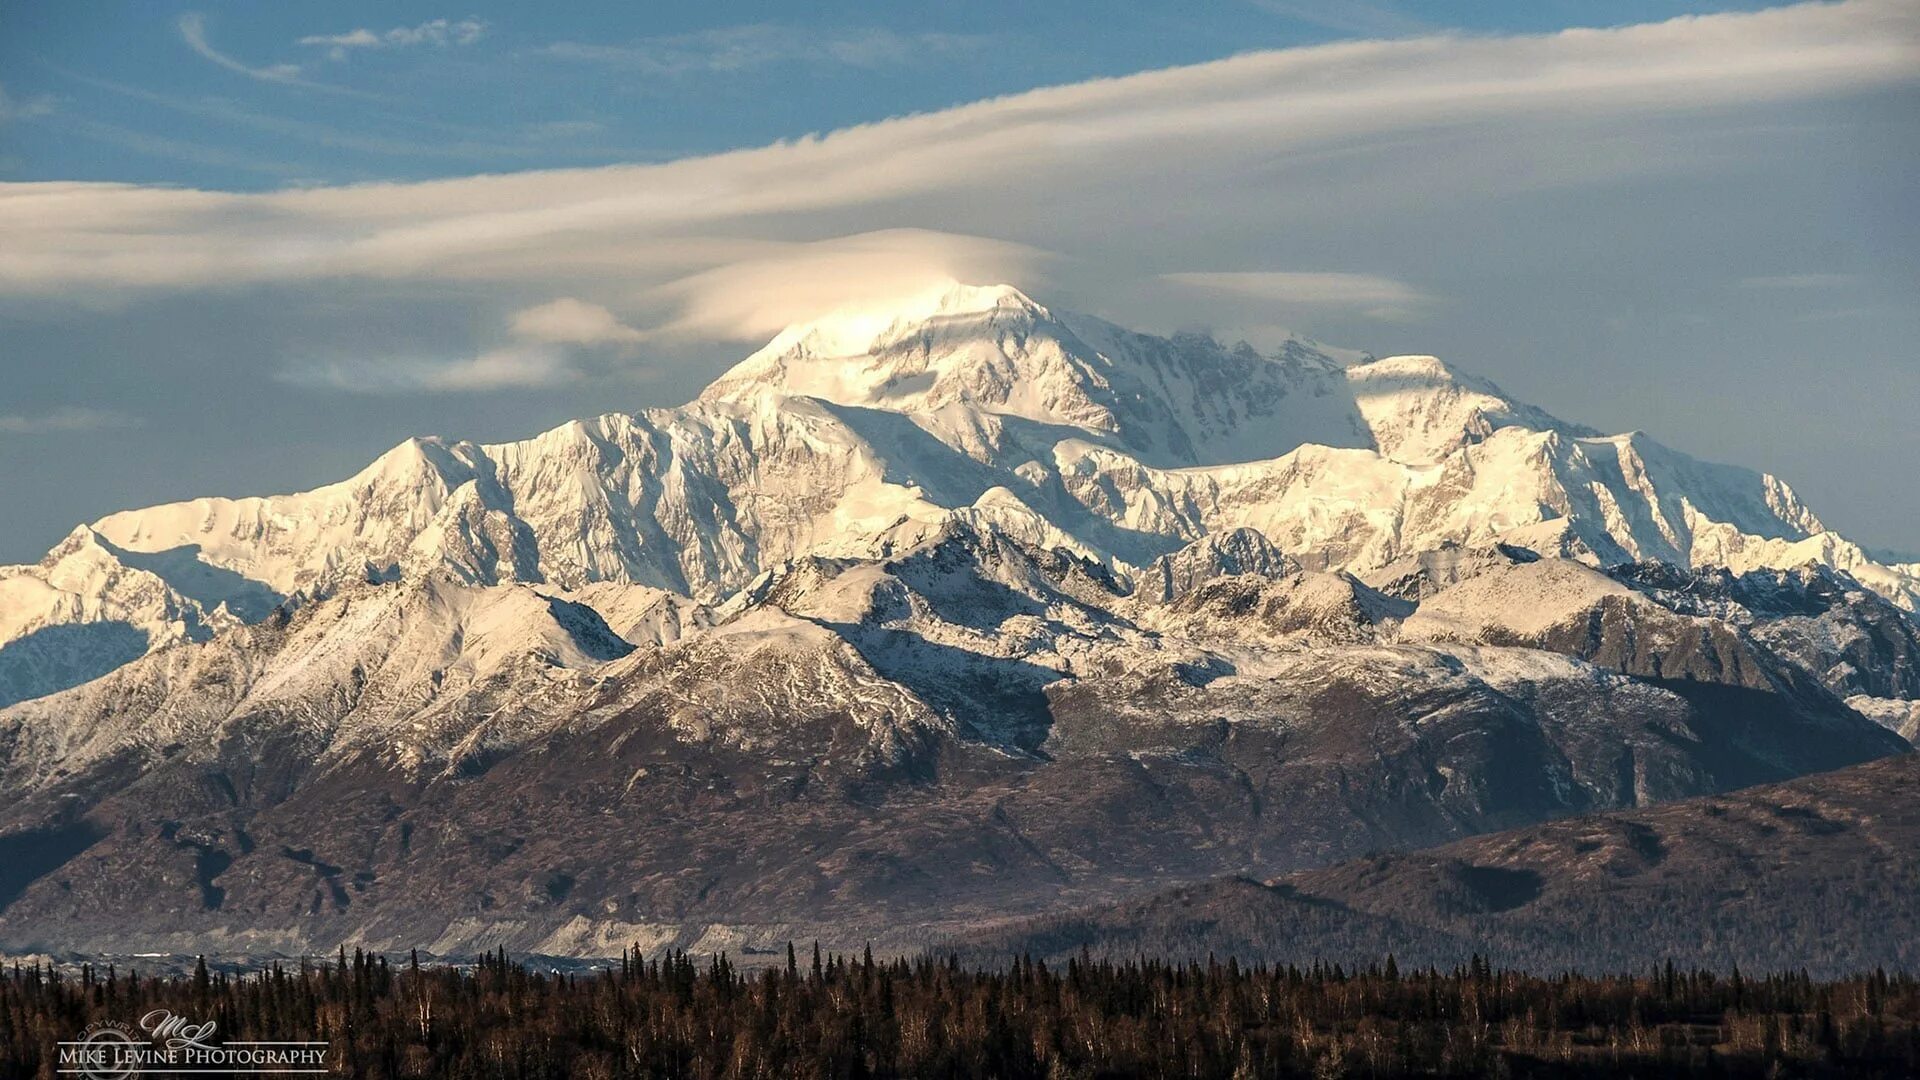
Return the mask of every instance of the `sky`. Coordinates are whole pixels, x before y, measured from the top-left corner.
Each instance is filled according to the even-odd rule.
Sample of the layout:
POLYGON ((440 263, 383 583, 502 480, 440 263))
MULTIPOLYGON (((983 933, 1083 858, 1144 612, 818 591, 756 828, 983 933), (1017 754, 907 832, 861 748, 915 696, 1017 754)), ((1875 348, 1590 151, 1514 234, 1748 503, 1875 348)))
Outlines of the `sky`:
POLYGON ((34 560, 76 524, 119 509, 196 496, 296 491, 346 477, 410 434, 495 441, 528 436, 576 416, 678 404, 787 323, 845 303, 878 303, 942 279, 1013 282, 1043 302, 1157 332, 1200 328, 1270 347, 1291 333, 1375 353, 1431 352, 1565 418, 1611 431, 1642 430, 1683 451, 1780 475, 1835 529, 1882 551, 1920 550, 1920 198, 1920 4, 1902 0, 1792 5, 1625 2, 1331 3, 1243 0, 1217 3, 568 5, 38 3, 0 4, 0 563, 34 560))

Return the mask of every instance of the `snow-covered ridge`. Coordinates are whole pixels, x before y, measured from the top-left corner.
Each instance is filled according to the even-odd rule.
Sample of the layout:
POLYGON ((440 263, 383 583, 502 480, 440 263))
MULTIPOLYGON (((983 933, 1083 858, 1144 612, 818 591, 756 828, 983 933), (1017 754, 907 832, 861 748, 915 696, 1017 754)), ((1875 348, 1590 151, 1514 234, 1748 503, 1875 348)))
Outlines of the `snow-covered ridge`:
POLYGON ((444 577, 469 584, 532 583, 561 595, 602 583, 640 584, 686 599, 622 613, 654 641, 676 639, 695 612, 795 558, 857 556, 892 537, 924 534, 953 519, 1091 559, 1126 579, 1196 539, 1250 529, 1304 568, 1366 572, 1445 545, 1502 544, 1604 564, 1643 560, 1744 570, 1815 563, 1843 571, 1909 611, 1920 599, 1914 568, 1882 565, 1823 526, 1782 481, 1750 470, 1702 463, 1637 433, 1609 437, 1559 420, 1429 356, 1346 362, 1299 341, 1270 356, 1196 335, 1155 337, 1046 307, 1006 286, 952 286, 885 310, 846 310, 786 330, 683 407, 578 420, 527 440, 493 445, 411 438, 344 482, 289 496, 200 499, 111 515, 77 531, 38 565, 0 568, 0 706, 94 677, 151 648, 197 639, 357 581, 444 577))

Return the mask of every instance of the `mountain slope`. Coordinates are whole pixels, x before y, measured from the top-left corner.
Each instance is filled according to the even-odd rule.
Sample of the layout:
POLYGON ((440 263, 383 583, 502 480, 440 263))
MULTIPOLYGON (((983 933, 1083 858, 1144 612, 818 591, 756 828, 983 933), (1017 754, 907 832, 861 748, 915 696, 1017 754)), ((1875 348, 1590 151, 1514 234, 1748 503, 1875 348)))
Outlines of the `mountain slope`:
POLYGON ((965 943, 969 954, 985 963, 1023 952, 1054 963, 1081 952, 1201 957, 1209 953, 1275 962, 1373 964, 1392 952, 1402 966, 1455 966, 1475 952, 1497 964, 1541 971, 1646 971, 1670 960, 1680 966, 1753 971, 1807 969, 1819 977, 1873 969, 1911 970, 1920 963, 1920 898, 1910 886, 1920 878, 1920 755, 1909 754, 1780 784, 1638 810, 1583 817, 1475 838, 1423 852, 1368 857, 1265 884, 1241 877, 984 932, 965 943))

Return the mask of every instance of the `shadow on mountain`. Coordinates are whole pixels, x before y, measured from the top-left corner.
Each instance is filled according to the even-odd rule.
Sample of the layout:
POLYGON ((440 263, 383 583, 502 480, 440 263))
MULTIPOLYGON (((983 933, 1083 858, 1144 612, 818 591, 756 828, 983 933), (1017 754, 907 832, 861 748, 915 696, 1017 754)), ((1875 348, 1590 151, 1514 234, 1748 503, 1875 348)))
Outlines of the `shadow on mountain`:
POLYGON ((123 621, 51 625, 0 646, 0 708, 74 687, 100 677, 145 654, 150 640, 146 632, 123 621))
POLYGON ((1687 722, 1703 740, 1695 751, 1722 788, 1737 788, 1786 780, 1796 776, 1836 769, 1911 750, 1912 746, 1895 734, 1871 723, 1846 722, 1854 714, 1835 700, 1828 709, 1817 709, 1787 693, 1687 679, 1648 679, 1644 681, 1680 696, 1693 708, 1687 722))
POLYGON ((1440 903, 1452 910, 1475 913, 1499 913, 1521 907, 1539 898, 1543 890, 1543 877, 1532 869, 1511 869, 1502 867, 1458 864, 1447 868, 1445 884, 1451 887, 1441 894, 1440 903))
POLYGON ((930 640, 915 632, 842 623, 821 623, 842 636, 883 678, 899 683, 935 709, 975 729, 986 741, 1030 751, 1044 743, 1054 720, 1045 687, 1064 678, 1057 670, 1017 659, 987 656, 930 640))
POLYGON ((817 405, 872 446, 893 452, 884 463, 883 480, 892 484, 917 486, 932 500, 943 505, 965 505, 973 502, 985 491, 1001 482, 1001 473, 953 450, 902 413, 818 400, 817 405))
MULTIPOLYGON (((1094 512, 1068 492, 1057 476, 1050 476, 1042 487, 1021 485, 1013 473, 989 467, 947 445, 902 413, 820 401, 819 406, 873 446, 889 448, 893 453, 886 461, 884 478, 888 483, 917 486, 932 502, 951 507, 969 507, 991 488, 1013 484, 1009 489, 1042 518, 1080 540, 1129 562, 1142 565, 1183 545, 1180 540, 1122 526, 1094 512)), ((1085 429, 1008 415, 996 416, 1004 441, 1032 455, 1035 460, 1052 461, 1054 446, 1067 441, 1090 442, 1095 436, 1085 429)))
POLYGON ((201 545, 189 544, 159 552, 138 552, 119 547, 101 537, 98 542, 124 565, 151 573, 161 578, 172 589, 210 611, 224 603, 232 614, 249 623, 263 619, 286 598, 262 583, 227 569, 209 564, 200 559, 201 545))
POLYGON ((606 662, 626 656, 634 651, 634 645, 616 635, 596 610, 584 604, 546 595, 544 599, 555 622, 565 629, 585 654, 595 661, 606 662))
POLYGON ((0 910, 4 910, 35 881, 65 864, 106 835, 104 831, 89 823, 78 822, 0 836, 0 910))

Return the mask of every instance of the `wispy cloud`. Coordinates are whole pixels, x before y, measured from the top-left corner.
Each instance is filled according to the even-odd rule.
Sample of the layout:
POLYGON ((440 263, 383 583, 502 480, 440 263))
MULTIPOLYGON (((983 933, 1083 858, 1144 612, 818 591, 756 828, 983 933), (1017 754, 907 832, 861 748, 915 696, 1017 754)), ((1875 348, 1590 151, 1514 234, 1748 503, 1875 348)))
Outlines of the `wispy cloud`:
POLYGON ((481 20, 472 18, 456 20, 438 18, 410 27, 396 27, 383 31, 361 28, 334 34, 308 35, 297 40, 300 45, 325 48, 330 59, 337 61, 346 59, 352 51, 398 49, 419 46, 447 47, 473 45, 485 35, 489 25, 481 20))
POLYGON ((208 38, 205 18, 202 13, 189 11, 179 15, 177 25, 181 38, 192 51, 220 67, 255 80, 356 98, 377 98, 373 94, 330 83, 318 82, 303 76, 304 69, 296 63, 281 63, 255 66, 242 61, 216 48, 208 38))
POLYGON ((981 36, 931 33, 905 34, 882 28, 820 30, 770 23, 760 23, 675 35, 654 36, 620 44, 559 42, 543 47, 541 53, 551 57, 617 66, 656 76, 676 76, 702 72, 729 73, 786 63, 828 64, 869 69, 913 64, 934 56, 975 48, 987 40, 981 36))
POLYGON ((576 119, 537 122, 527 126, 524 130, 525 135, 530 138, 540 140, 567 139, 596 134, 605 130, 606 125, 599 120, 576 119))
MULTIPOLYGON (((336 127, 325 123, 287 118, 216 96, 182 97, 53 67, 58 74, 77 83, 209 121, 296 139, 314 146, 385 156, 460 159, 492 159, 552 153, 552 143, 537 132, 527 132, 521 140, 488 138, 488 131, 429 121, 406 120, 416 128, 442 133, 444 137, 421 137, 416 131, 386 136, 336 127)), ((76 129, 79 134, 129 146, 128 131, 103 125, 76 129)), ((234 164, 251 170, 286 174, 297 170, 283 160, 234 164)), ((156 138, 146 135, 132 148, 176 156, 156 146, 156 138)), ((572 132, 564 129, 554 137, 564 137, 572 132)), ((226 155, 231 164, 239 155, 226 155)), ((201 153, 196 148, 184 153, 201 153)))
POLYGON ((306 364, 284 370, 276 377, 287 384, 315 389, 326 389, 361 394, 475 392, 559 384, 578 377, 563 350, 546 346, 512 345, 486 351, 472 357, 449 361, 402 358, 339 359, 306 364))
POLYGON ((1827 289, 1845 287, 1858 281, 1856 275, 1831 273, 1808 273, 1803 274, 1772 276, 1759 276, 1742 278, 1738 283, 1742 288, 1759 289, 1827 289))
POLYGON ((286 63, 257 66, 247 64, 215 48, 208 40, 204 15, 198 12, 185 12, 178 17, 177 24, 182 40, 197 54, 223 68, 258 80, 287 83, 300 83, 301 68, 296 64, 286 63))
POLYGON ((1400 310, 1415 308, 1432 302, 1430 296, 1403 282, 1382 276, 1341 272, 1234 272, 1183 272, 1162 274, 1161 280, 1188 287, 1237 294, 1283 305, 1400 310))
MULTIPOLYGON (((0 184, 0 293, 55 295, 71 290, 172 289, 328 280, 453 282, 518 295, 592 295, 627 310, 622 326, 744 336, 812 305, 939 274, 969 279, 1034 265, 1034 247, 1081 252, 1093 245, 1129 243, 1134 267, 1222 264, 1160 251, 1181 233, 1209 230, 1217 237, 1279 236, 1338 201, 1338 213, 1360 223, 1374 206, 1431 208, 1452 199, 1486 199, 1507 179, 1536 191, 1551 162, 1565 162, 1560 182, 1574 189, 1696 158, 1695 127, 1729 114, 1920 81, 1920 9, 1907 0, 1850 0, 1613 29, 1508 37, 1445 36, 1250 53, 1217 62, 1051 88, 752 149, 670 162, 246 194, 115 184, 0 184), (1166 228, 1115 238, 1112 222, 1136 219, 1147 205, 1166 228), (1592 132, 1623 137, 1637 153, 1596 159, 1592 132), (1479 150, 1490 146, 1529 165, 1514 178, 1479 150), (910 222, 927 227, 836 240, 880 222, 910 222), (1351 160, 1348 185, 1326 184, 1315 170, 1351 160)), ((1206 273, 1169 284, 1245 296, 1244 306, 1283 302, 1393 313, 1424 298, 1398 279, 1351 273, 1206 273)), ((549 379, 562 369, 519 341, 512 352, 466 369, 467 382, 549 379)), ((661 64, 750 62, 707 58, 661 64)))
POLYGON ((36 414, 18 413, 0 415, 0 433, 22 435, 92 431, 106 429, 139 426, 140 420, 117 410, 67 406, 36 414))
POLYGON ((284 182, 300 174, 300 168, 280 159, 236 152, 84 117, 75 117, 63 125, 63 131, 75 136, 124 148, 155 157, 275 177, 284 182))
POLYGON ((1327 0, 1253 0, 1254 6, 1281 17, 1345 34, 1386 37, 1400 37, 1431 32, 1436 28, 1430 23, 1385 4, 1358 2, 1331 2, 1327 0))
POLYGON ((624 323, 606 307, 569 296, 516 311, 508 321, 508 342, 470 356, 447 360, 380 357, 340 358, 310 362, 282 370, 277 378, 292 385, 369 394, 405 392, 479 392, 520 387, 552 386, 578 380, 610 360, 629 360, 646 334, 624 323))
POLYGON ((515 313, 510 329, 516 336, 532 341, 560 344, 596 345, 623 345, 637 343, 645 337, 642 332, 624 323, 606 307, 572 298, 562 298, 515 313))
POLYGON ((1805 323, 1819 323, 1864 318, 1874 314, 1874 309, 1863 307, 1849 307, 1809 312, 1796 316, 1794 321, 1805 323))
POLYGON ((0 125, 5 125, 19 120, 32 119, 48 115, 54 111, 55 106, 53 96, 46 94, 37 94, 22 98, 15 98, 8 93, 4 87, 0 85, 0 125))

